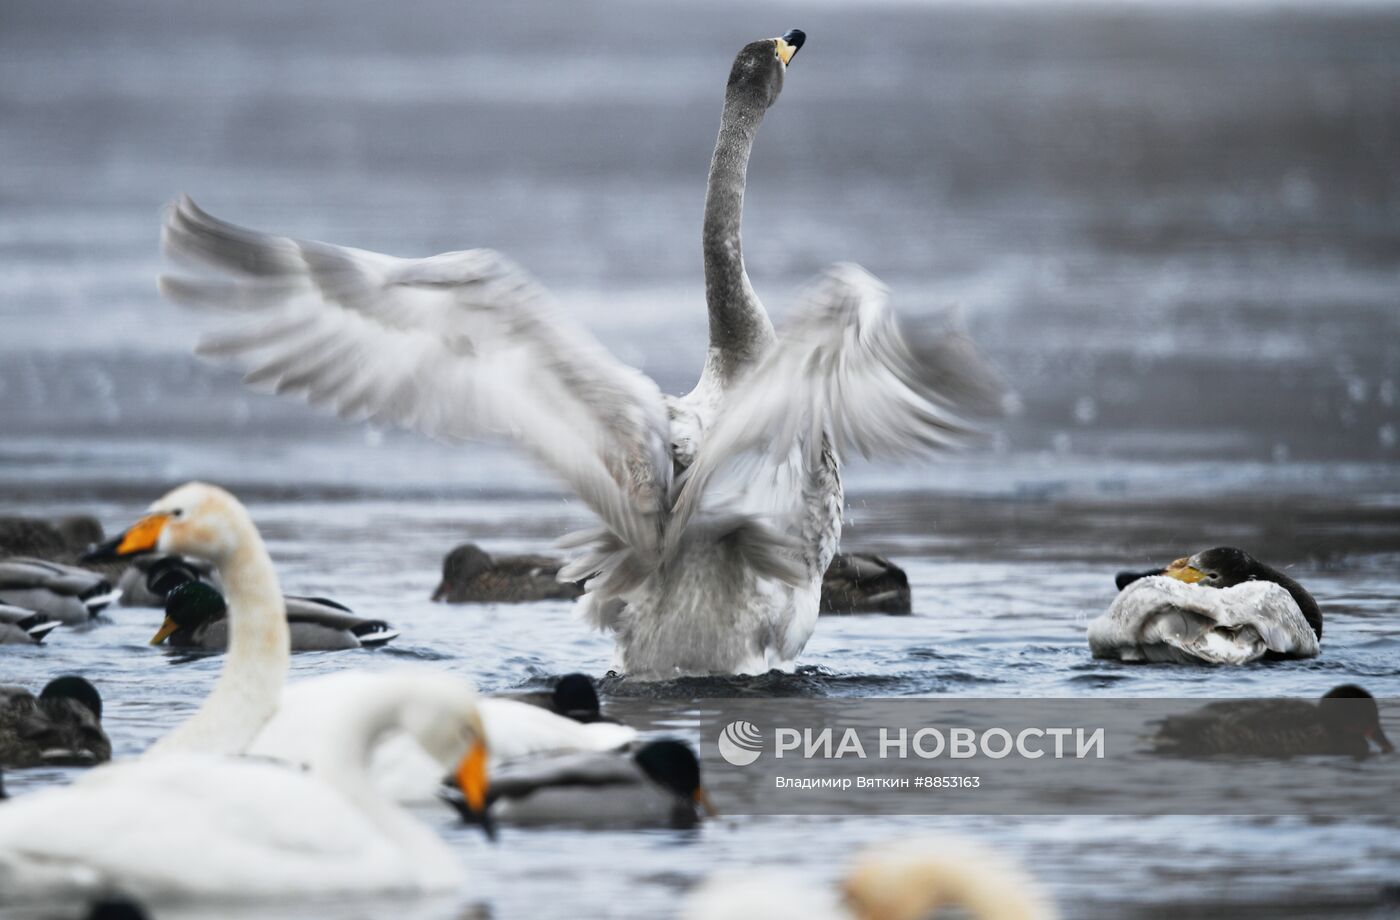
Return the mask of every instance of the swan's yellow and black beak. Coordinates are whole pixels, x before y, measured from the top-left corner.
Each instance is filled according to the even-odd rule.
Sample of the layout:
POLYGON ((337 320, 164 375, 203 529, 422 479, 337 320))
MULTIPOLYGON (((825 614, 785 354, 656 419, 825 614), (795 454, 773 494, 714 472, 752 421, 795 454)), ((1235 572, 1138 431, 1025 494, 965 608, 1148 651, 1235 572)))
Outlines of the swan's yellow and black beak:
POLYGON ((489 839, 495 839, 495 827, 489 813, 487 795, 489 787, 488 766, 489 757, 487 745, 477 737, 459 764, 455 777, 456 782, 464 801, 460 806, 453 802, 464 819, 470 823, 479 823, 489 839))
POLYGON ((165 641, 171 635, 179 629, 179 624, 174 621, 168 614, 164 619, 162 624, 156 633, 149 642, 150 645, 155 646, 159 645, 165 641))
POLYGON ((1171 563, 1162 573, 1167 576, 1188 583, 1197 583, 1205 579, 1205 573, 1191 565, 1188 558, 1180 558, 1171 563))
POLYGON ((802 30, 792 29, 779 38, 774 39, 779 57, 786 66, 791 60, 804 44, 806 36, 802 30))
POLYGON ((157 548, 159 539, 169 519, 169 515, 162 513, 154 513, 142 518, 130 528, 112 539, 94 547, 82 556, 81 561, 87 562, 110 561, 153 551, 157 548))

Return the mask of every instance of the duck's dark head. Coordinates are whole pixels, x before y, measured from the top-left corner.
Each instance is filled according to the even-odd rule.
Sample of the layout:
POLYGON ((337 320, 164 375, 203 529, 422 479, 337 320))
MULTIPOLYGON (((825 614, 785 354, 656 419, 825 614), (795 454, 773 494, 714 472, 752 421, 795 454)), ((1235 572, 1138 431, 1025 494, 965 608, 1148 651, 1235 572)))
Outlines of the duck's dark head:
POLYGON ((578 721, 596 721, 600 714, 600 703, 594 683, 590 676, 579 672, 562 676, 557 682, 552 693, 552 707, 556 713, 578 721))
POLYGON ((101 726, 103 707, 101 697, 96 688, 83 677, 67 674, 52 681, 41 691, 38 703, 46 718, 47 727, 42 742, 46 749, 43 754, 45 764, 87 766, 109 760, 112 746, 101 726))
POLYGON ((65 675, 51 681, 41 690, 40 701, 71 700, 90 711, 96 720, 100 721, 103 711, 102 699, 95 686, 85 678, 75 675, 65 675))
POLYGON ((147 569, 146 582, 147 589, 158 597, 165 598, 176 588, 189 582, 200 580, 200 574, 196 568, 178 556, 165 556, 157 559, 151 563, 147 569))
POLYGON ((1378 706, 1370 693, 1358 685, 1348 684, 1338 686, 1325 694, 1318 706, 1327 720, 1330 731, 1348 738, 1363 737, 1367 743, 1374 742, 1382 752, 1391 753, 1395 749, 1382 728, 1378 706))
POLYGON ((700 765, 697 757, 689 745, 677 740, 665 739, 647 743, 637 750, 633 758, 640 768, 650 779, 672 792, 679 798, 711 815, 715 813, 711 803, 701 784, 700 765))
POLYGON ((750 43, 739 52, 731 69, 726 91, 727 101, 744 102, 761 112, 773 104, 782 90, 787 66, 805 42, 805 33, 794 28, 778 38, 766 39, 750 43))
POLYGON ((204 582, 190 581, 173 588, 166 597, 165 618, 160 628, 150 641, 150 645, 159 645, 178 630, 193 630, 204 624, 223 618, 227 613, 227 605, 219 591, 204 582))
POLYGON ((1318 638, 1322 636, 1322 615, 1316 600, 1298 582, 1282 572, 1257 560, 1244 550, 1235 547, 1223 546, 1206 550, 1189 557, 1176 560, 1162 573, 1185 582, 1197 583, 1216 588, 1226 588, 1252 581, 1266 581, 1278 584, 1291 595, 1318 638))
POLYGON ((454 548, 445 558, 443 566, 443 583, 465 583, 489 571, 495 566, 491 556, 475 544, 467 543, 454 548))

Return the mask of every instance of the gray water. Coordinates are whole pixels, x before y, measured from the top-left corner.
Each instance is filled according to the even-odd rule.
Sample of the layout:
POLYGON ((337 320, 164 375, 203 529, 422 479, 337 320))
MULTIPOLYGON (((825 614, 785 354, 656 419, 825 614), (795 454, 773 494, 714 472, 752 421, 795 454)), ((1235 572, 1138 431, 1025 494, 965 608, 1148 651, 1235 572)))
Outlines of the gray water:
MULTIPOLYGON (((0 494, 7 513, 93 512, 115 530, 171 485, 198 476, 233 488, 264 529, 288 590, 327 594, 403 630, 386 651, 296 655, 292 677, 421 660, 472 676, 487 691, 540 686, 564 671, 606 672, 610 644, 582 627, 568 603, 454 609, 428 603, 443 553, 466 538, 499 552, 543 550, 587 513, 509 448, 447 447, 325 420, 295 405, 242 391, 235 375, 188 357, 201 322, 155 297, 160 207, 183 190, 219 215, 258 227, 408 255, 490 244, 521 260, 618 354, 677 392, 694 382, 705 345, 697 226, 725 71, 742 43, 800 25, 810 36, 761 132, 750 175, 745 244, 756 289, 780 318, 796 286, 831 260, 856 259, 891 284, 899 309, 915 316, 954 306, 1019 395, 1021 408, 976 452, 914 468, 850 467, 846 547, 886 552, 909 571, 916 616, 825 618, 792 676, 652 686, 610 681, 610 704, 643 725, 685 732, 704 696, 1317 696, 1344 680, 1400 697, 1400 40, 1400 13, 1388 7, 1138 6, 877 4, 338 4, 315 12, 264 1, 201 7, 177 2, 11 3, 0 4, 0 494), (1113 598, 1112 573, 1223 543, 1240 545, 1296 576, 1318 596, 1328 621, 1321 658, 1235 670, 1119 665, 1089 659, 1083 629, 1113 598)), ((327 905, 321 916, 456 916, 477 907, 496 917, 667 916, 681 890, 715 868, 782 863, 825 884, 860 844, 913 833, 965 833, 1020 856, 1073 917, 1392 915, 1400 829, 1390 820, 1274 818, 721 818, 696 831, 598 834, 508 830, 496 846, 426 811, 463 855, 462 895, 419 905, 327 905)), ((43 648, 0 650, 0 680, 37 686, 58 672, 83 672, 102 687, 117 755, 136 754, 203 698, 219 659, 183 660, 147 646, 158 611, 116 609, 98 629, 57 632, 43 648)), ((6 777, 16 793, 64 779, 62 770, 6 777)))

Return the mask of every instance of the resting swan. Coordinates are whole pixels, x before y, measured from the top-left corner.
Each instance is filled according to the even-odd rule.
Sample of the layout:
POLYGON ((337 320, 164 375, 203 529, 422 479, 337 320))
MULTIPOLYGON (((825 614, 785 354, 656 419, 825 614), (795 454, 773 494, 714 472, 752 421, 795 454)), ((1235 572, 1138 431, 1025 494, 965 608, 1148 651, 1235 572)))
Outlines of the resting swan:
POLYGON ((1294 580, 1234 547, 1218 547, 1174 562, 1168 568, 1143 574, 1123 573, 1117 579, 1122 589, 1109 609, 1089 625, 1088 640, 1094 657, 1133 661, 1218 664, 1242 664, 1265 658, 1315 658, 1322 633, 1322 616, 1315 599, 1294 580))
POLYGON ((452 850, 430 829, 377 793, 364 769, 370 752, 384 734, 405 730, 426 746, 465 751, 455 775, 468 807, 482 811, 487 785, 484 733, 471 685, 451 677, 409 672, 400 680, 381 680, 376 696, 322 709, 316 723, 302 726, 301 755, 296 764, 178 752, 96 769, 72 785, 24 795, 0 807, 0 905, 92 896, 117 890, 148 903, 201 899, 236 900, 304 898, 354 894, 449 892, 460 886, 462 868, 452 850))
POLYGON ((244 365, 248 383, 295 395, 347 418, 399 425, 445 440, 511 435, 568 484, 601 521, 601 528, 565 541, 578 555, 558 576, 565 581, 588 580, 581 608, 590 624, 616 634, 616 667, 635 677, 664 678, 680 674, 751 673, 792 666, 816 626, 821 577, 838 545, 842 520, 841 457, 850 453, 899 458, 955 446, 971 431, 955 409, 960 398, 990 390, 989 375, 964 339, 942 344, 937 362, 909 348, 878 280, 854 265, 838 265, 807 289, 778 338, 746 274, 739 235, 747 164, 756 132, 805 36, 798 30, 744 46, 731 68, 706 197, 703 248, 710 347, 700 381, 686 397, 664 398, 653 381, 614 359, 598 342, 554 308, 543 288, 504 256, 481 248, 413 260, 256 232, 217 220, 185 197, 168 213, 162 241, 171 259, 220 272, 225 279, 163 276, 160 290, 175 302, 242 312, 244 322, 202 340, 200 352, 244 365))
POLYGON ((680 915, 683 920, 755 920, 772 917, 803 917, 809 920, 923 920, 946 906, 963 909, 957 915, 979 920, 1053 920, 1058 914, 1027 873, 995 852, 961 839, 926 839, 874 846, 861 853, 842 881, 840 894, 814 887, 805 879, 780 871, 748 870, 715 874, 687 897, 680 915))

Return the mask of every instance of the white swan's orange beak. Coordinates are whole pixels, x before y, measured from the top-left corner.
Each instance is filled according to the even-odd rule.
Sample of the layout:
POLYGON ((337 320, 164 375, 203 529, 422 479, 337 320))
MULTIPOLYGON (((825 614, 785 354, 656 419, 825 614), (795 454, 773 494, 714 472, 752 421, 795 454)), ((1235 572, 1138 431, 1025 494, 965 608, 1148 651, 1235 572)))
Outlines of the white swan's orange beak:
POLYGON ((473 741, 467 753, 459 765, 456 776, 458 785, 467 803, 475 813, 484 814, 489 781, 487 769, 488 751, 486 744, 479 739, 473 741))
POLYGON ((115 538, 95 547, 82 557, 82 561, 109 561, 155 550, 161 535, 169 519, 169 515, 164 513, 153 513, 144 517, 131 527, 115 538))

